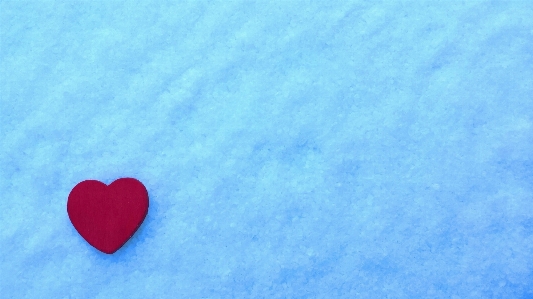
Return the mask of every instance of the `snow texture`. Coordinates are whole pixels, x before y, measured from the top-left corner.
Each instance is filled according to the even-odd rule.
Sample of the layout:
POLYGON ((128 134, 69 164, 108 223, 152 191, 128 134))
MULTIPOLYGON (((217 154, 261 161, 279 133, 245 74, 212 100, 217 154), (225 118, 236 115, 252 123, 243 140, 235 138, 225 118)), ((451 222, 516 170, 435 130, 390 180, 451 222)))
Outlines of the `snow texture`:
POLYGON ((0 1, 1 50, 0 113, 0 298, 533 298, 533 1, 148 1, 6 1, 0 1), (66 214, 66 200, 71 189, 81 180, 94 179, 109 183, 121 177, 136 177, 148 187, 151 205, 146 220, 131 240, 114 255, 106 255, 89 246, 76 232, 66 214))

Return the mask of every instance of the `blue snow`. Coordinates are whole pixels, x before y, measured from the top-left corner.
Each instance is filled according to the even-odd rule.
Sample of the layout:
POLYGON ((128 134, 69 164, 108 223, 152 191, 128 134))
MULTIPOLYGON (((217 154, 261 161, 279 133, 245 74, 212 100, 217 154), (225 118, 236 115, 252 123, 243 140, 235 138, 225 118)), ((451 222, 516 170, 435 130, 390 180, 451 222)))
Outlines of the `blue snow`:
POLYGON ((0 3, 0 298, 486 298, 533 298, 533 1, 119 1, 6 1, 0 3), (89 178, 109 183, 121 177, 134 177, 143 182, 149 191, 150 207, 147 218, 135 235, 114 255, 106 255, 88 245, 71 225, 66 210, 67 195, 76 184, 89 178))

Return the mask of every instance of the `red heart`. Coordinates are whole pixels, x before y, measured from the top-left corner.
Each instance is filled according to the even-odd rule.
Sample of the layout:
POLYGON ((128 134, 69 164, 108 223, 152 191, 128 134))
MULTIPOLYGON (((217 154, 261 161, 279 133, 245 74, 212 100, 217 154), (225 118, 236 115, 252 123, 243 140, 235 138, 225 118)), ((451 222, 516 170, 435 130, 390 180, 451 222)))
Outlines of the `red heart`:
POLYGON ((67 205, 67 211, 72 224, 81 236, 91 245, 104 253, 111 254, 115 252, 130 239, 146 217, 149 203, 147 190, 141 182, 132 178, 121 178, 108 185, 96 180, 85 180, 76 185, 69 194, 67 205))

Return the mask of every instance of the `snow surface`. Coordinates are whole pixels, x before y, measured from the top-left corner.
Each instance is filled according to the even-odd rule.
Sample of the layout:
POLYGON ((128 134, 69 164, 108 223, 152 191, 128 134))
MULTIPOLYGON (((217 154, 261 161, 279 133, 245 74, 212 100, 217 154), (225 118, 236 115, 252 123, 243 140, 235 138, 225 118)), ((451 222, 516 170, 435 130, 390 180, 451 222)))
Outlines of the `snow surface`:
POLYGON ((0 298, 533 298, 533 1, 141 1, 5 1, 0 2, 1 55, 0 108, 0 298), (151 199, 148 217, 133 238, 114 255, 106 255, 89 246, 72 227, 66 212, 66 200, 71 188, 84 179, 97 179, 107 183, 130 175, 146 184, 151 199))

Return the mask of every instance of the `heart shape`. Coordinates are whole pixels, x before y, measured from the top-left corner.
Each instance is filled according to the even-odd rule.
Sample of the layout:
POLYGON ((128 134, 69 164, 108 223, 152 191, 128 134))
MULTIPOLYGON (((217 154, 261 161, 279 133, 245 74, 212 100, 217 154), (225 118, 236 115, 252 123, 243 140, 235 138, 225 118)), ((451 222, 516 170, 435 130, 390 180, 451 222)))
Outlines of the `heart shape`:
POLYGON ((111 254, 115 252, 125 244, 137 230, 147 215, 149 203, 147 190, 141 182, 133 178, 122 178, 112 182, 109 186, 97 180, 86 180, 79 183, 73 188, 68 197, 67 210, 70 219, 74 227, 78 232, 90 245, 107 254, 111 254))

